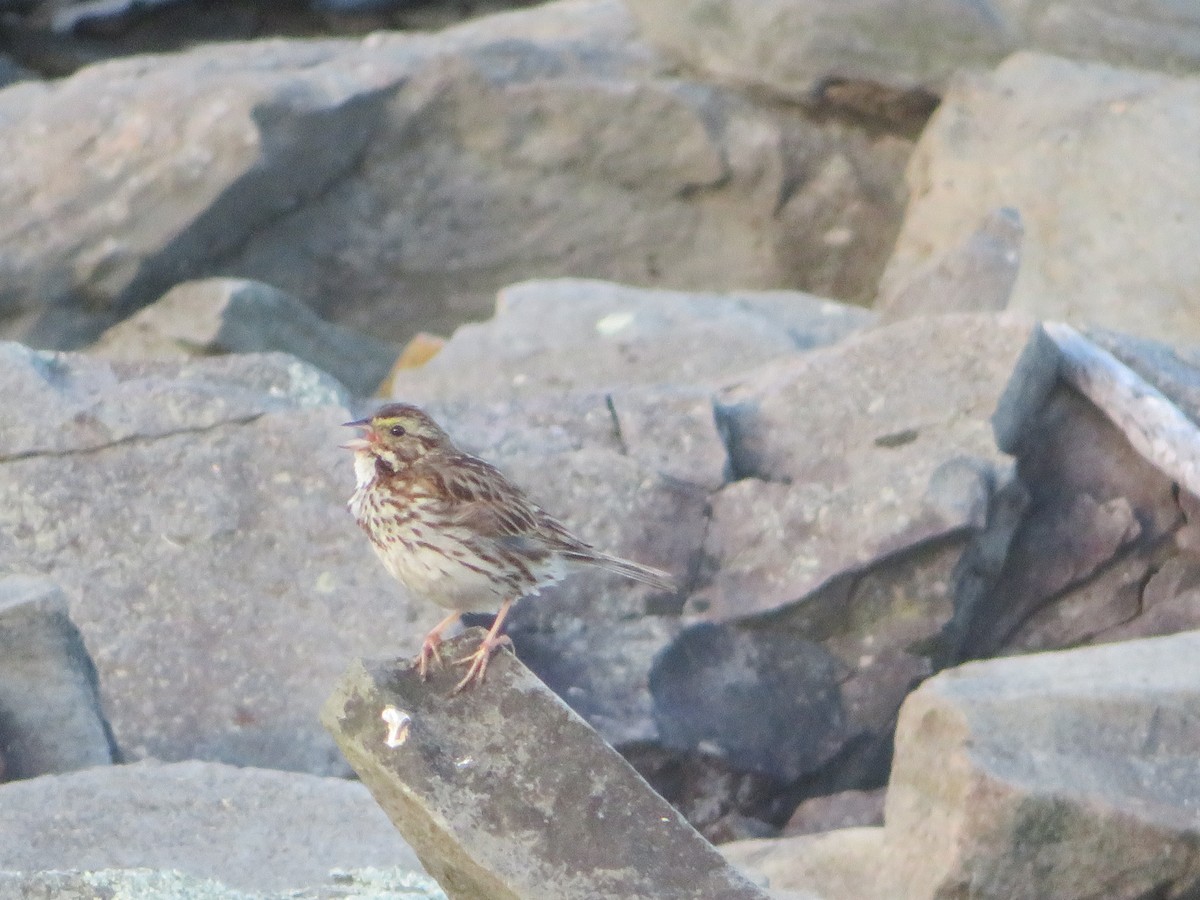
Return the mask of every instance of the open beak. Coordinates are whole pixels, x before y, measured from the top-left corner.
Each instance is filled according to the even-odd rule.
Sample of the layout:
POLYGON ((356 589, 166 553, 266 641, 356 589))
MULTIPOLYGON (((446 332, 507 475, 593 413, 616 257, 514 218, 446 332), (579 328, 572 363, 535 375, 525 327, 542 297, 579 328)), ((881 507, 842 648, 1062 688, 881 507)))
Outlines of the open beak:
MULTIPOLYGON (((355 438, 340 446, 345 449, 357 452, 369 449, 372 446, 370 440, 360 437, 355 438)), ((370 422, 370 418, 364 418, 359 420, 343 423, 343 427, 356 427, 363 428, 369 426, 370 422)))

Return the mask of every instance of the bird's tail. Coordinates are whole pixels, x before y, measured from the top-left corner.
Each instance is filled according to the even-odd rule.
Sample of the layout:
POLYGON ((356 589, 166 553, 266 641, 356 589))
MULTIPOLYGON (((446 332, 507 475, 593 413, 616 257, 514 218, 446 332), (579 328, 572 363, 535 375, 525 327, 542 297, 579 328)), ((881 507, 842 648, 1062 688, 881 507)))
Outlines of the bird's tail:
POLYGON ((636 563, 618 557, 596 552, 589 562, 603 569, 652 586, 661 590, 675 592, 677 587, 671 575, 661 570, 636 563))

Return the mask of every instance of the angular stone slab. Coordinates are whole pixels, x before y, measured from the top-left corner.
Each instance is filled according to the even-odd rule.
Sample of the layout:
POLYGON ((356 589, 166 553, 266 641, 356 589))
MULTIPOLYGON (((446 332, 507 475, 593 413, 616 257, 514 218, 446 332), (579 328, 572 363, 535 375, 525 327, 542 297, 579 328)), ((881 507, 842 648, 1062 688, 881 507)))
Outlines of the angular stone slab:
POLYGON ((322 319, 298 298, 271 285, 249 279, 217 277, 179 283, 148 307, 105 331, 91 350, 104 358, 128 360, 180 359, 228 353, 287 352, 330 374, 356 396, 368 396, 374 393, 391 369, 400 351, 396 346, 322 319))
POLYGON ((1200 103, 1200 77, 1178 77, 1030 53, 1015 53, 997 67, 955 78, 920 139, 907 171, 910 203, 879 290, 885 295, 960 242, 989 211, 1004 205, 1019 210, 1025 228, 1021 264, 1007 308, 1041 320, 1085 322, 1174 343, 1200 342, 1200 318, 1194 293, 1180 289, 1200 279, 1200 257, 1194 251, 1194 236, 1200 224, 1196 187, 1200 182, 1200 121, 1177 114, 1200 103), (1155 160, 1130 178, 1130 160, 1155 160))
MULTIPOLYGON (((91 871, 133 868, 160 872, 177 871, 198 879, 210 879, 234 891, 271 892, 325 886, 331 871, 385 868, 418 877, 419 862, 360 784, 345 779, 197 761, 163 763, 150 760, 27 779, 0 786, 0 872, 91 871)), ((160 897, 161 894, 129 890, 128 897, 160 897)), ((13 897, 0 878, 0 900, 13 897)))
MULTIPOLYGON (((431 873, 454 900, 520 900, 590 898, 763 898, 767 896, 740 875, 610 747, 508 652, 495 656, 485 684, 455 697, 449 694, 462 670, 446 666, 424 684, 406 661, 355 661, 322 710, 322 720, 355 770, 431 873), (384 743, 389 731, 380 715, 390 706, 410 720, 393 748, 384 743)), ((477 644, 483 632, 473 628, 443 647, 448 660, 462 656, 477 644)))
POLYGON ((715 620, 728 621, 771 612, 802 600, 837 578, 868 570, 882 560, 927 542, 946 539, 983 525, 992 487, 1001 481, 1009 462, 996 450, 989 419, 1033 328, 1032 322, 1015 315, 978 313, 912 319, 850 336, 837 344, 771 362, 743 375, 717 395, 718 419, 728 437, 731 468, 739 478, 715 493, 704 552, 718 564, 710 584, 689 598, 689 606, 715 620))
POLYGON ((602 280, 563 278, 526 281, 500 290, 492 319, 458 328, 442 350, 426 366, 397 373, 392 396, 420 403, 457 397, 511 399, 532 394, 630 389, 650 385, 707 385, 731 378, 750 368, 804 350, 836 343, 850 334, 873 325, 877 316, 866 310, 797 291, 691 292, 640 288, 602 280))
POLYGON ((14 575, 0 579, 0 778, 10 780, 113 763, 118 752, 101 708, 96 670, 78 629, 69 617, 67 599, 58 586, 48 579, 14 575))
POLYGON ((912 898, 1097 898, 1194 897, 1200 889, 1199 822, 1200 801, 1200 632, 964 665, 931 678, 905 700, 896 732, 895 760, 886 800, 885 860, 894 882, 889 896, 912 898))

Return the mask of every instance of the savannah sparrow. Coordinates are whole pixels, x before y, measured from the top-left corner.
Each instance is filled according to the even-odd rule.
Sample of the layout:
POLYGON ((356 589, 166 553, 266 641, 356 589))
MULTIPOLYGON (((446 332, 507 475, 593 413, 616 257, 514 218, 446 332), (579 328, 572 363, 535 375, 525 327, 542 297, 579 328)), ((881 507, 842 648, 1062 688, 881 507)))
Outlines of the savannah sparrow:
POLYGON ((411 593, 452 611, 424 639, 417 666, 423 680, 431 661, 441 662, 442 632, 464 612, 497 612, 494 623, 477 651, 459 662, 470 666, 454 694, 483 679, 494 649, 512 642, 499 632, 513 602, 561 580, 573 570, 592 565, 670 592, 675 589, 669 574, 597 551, 540 508, 490 464, 458 449, 444 431, 422 410, 407 404, 388 404, 369 417, 345 424, 363 429, 362 436, 343 446, 353 451, 357 486, 348 505, 388 571, 411 593))

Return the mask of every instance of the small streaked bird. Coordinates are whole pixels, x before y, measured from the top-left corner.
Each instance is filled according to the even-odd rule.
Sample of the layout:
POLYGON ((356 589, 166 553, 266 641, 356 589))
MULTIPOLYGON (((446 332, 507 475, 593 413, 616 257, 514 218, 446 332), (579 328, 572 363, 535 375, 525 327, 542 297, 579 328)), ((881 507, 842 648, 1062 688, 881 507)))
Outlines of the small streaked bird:
POLYGON ((357 486, 348 505, 390 574, 412 594, 452 611, 424 639, 416 667, 425 679, 431 662, 441 662, 442 632, 465 612, 496 612, 494 623, 477 650, 460 662, 469 666, 453 693, 483 681, 492 652, 511 641, 499 633, 513 603, 563 579, 574 570, 594 566, 669 592, 676 589, 668 573, 600 552, 576 536, 528 498, 492 465, 457 448, 442 428, 418 407, 397 403, 384 406, 372 415, 345 425, 362 429, 362 435, 342 446, 353 451, 357 486))

